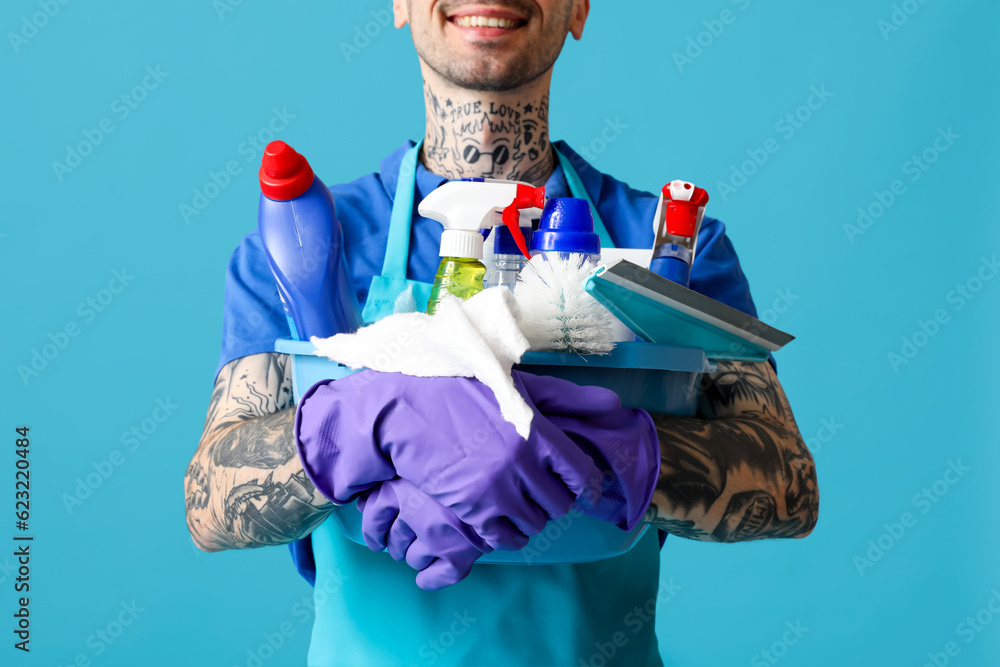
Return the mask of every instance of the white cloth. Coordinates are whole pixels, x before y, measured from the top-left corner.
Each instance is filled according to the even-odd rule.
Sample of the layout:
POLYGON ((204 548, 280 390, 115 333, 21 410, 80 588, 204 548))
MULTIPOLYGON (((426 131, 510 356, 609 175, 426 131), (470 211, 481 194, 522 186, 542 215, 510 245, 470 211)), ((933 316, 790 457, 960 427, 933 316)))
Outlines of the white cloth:
POLYGON ((494 287, 482 291, 465 301, 448 294, 437 307, 434 316, 416 312, 392 314, 351 334, 340 334, 324 339, 313 337, 311 341, 321 355, 351 368, 366 368, 382 372, 396 372, 419 377, 474 377, 492 390, 498 402, 502 418, 514 425, 521 437, 528 438, 533 411, 515 387, 511 374, 512 365, 520 360, 530 346, 519 325, 520 315, 514 295, 505 287, 494 287))

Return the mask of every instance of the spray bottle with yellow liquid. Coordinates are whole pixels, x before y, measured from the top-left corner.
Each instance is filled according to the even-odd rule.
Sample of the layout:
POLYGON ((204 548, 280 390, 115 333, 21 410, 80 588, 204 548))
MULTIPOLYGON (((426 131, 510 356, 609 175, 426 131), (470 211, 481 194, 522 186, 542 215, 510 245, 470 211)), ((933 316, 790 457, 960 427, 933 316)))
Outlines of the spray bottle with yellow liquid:
POLYGON ((519 226, 530 226, 531 218, 538 218, 545 203, 544 187, 535 187, 521 182, 477 178, 445 183, 425 197, 418 207, 420 215, 440 222, 444 226, 440 249, 441 260, 430 295, 427 312, 433 314, 438 304, 449 293, 464 300, 484 289, 485 266, 482 262, 484 238, 480 230, 503 224, 507 226, 521 251, 527 258, 528 250, 519 226))

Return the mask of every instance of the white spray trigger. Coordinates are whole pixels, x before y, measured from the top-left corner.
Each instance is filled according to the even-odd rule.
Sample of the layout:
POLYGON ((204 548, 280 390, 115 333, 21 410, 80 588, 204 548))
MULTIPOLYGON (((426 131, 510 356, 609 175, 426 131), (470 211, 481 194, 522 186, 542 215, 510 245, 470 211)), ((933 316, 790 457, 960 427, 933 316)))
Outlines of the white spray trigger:
POLYGON ((675 201, 690 201, 695 193, 695 188, 694 184, 680 180, 675 180, 669 183, 669 187, 671 199, 675 201))

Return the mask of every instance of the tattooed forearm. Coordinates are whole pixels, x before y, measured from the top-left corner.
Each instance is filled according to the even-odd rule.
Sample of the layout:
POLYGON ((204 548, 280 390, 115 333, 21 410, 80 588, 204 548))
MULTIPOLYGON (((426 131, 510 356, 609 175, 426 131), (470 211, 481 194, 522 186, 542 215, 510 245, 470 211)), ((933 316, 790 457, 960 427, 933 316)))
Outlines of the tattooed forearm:
POLYGON ((287 355, 260 354, 233 361, 224 368, 217 379, 200 444, 185 477, 187 517, 192 536, 202 550, 211 551, 233 548, 247 548, 286 543, 308 534, 326 518, 332 506, 314 487, 305 475, 295 451, 292 432, 295 409, 291 403, 290 376, 286 373, 287 355))
POLYGON ((709 539, 709 535, 699 528, 695 526, 695 522, 690 520, 677 520, 664 517, 659 517, 655 512, 655 506, 651 506, 646 514, 645 519, 648 523, 654 523, 656 527, 664 531, 687 539, 700 540, 705 540, 709 539))
POLYGON ((438 93, 425 82, 425 101, 427 128, 421 158, 430 171, 449 178, 482 177, 521 181, 542 185, 555 168, 555 154, 548 137, 548 95, 543 95, 529 102, 513 101, 509 103, 471 98, 459 91, 455 95, 438 93))
POLYGON ((703 380, 703 392, 699 407, 702 414, 709 418, 717 418, 726 416, 769 417, 783 420, 792 415, 786 399, 769 364, 763 363, 758 364, 741 362, 718 362, 716 372, 706 375, 703 380))
POLYGON ((645 520, 667 531, 694 539, 729 542, 782 537, 803 537, 812 530, 818 515, 818 494, 814 462, 797 429, 788 401, 770 365, 723 361, 716 372, 706 376, 699 418, 685 418, 654 414, 661 445, 661 472, 653 502, 645 520))
POLYGON ((289 462, 295 455, 294 447, 288 447, 291 431, 291 419, 290 415, 294 416, 294 410, 285 410, 272 417, 262 417, 257 419, 252 428, 243 423, 241 428, 230 428, 219 437, 211 447, 213 465, 233 468, 248 467, 270 470, 289 462))
POLYGON ((194 460, 188 467, 186 479, 188 487, 188 491, 186 499, 186 508, 189 512, 192 510, 201 510, 207 507, 210 489, 208 475, 198 460, 194 460))
POLYGON ((288 355, 276 354, 255 355, 235 360, 223 367, 214 387, 202 436, 208 433, 242 421, 277 412, 292 404, 291 375, 287 369, 288 355))

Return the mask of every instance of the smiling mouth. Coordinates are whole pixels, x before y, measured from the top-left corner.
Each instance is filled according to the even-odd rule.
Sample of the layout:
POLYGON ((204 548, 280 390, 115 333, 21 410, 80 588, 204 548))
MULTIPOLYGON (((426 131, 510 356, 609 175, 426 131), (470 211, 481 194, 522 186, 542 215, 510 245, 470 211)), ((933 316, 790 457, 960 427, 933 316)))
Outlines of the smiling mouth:
POLYGON ((456 10, 447 16, 447 21, 468 34, 480 37, 498 37, 507 35, 525 26, 528 22, 524 12, 509 7, 493 6, 478 6, 472 5, 456 10))
POLYGON ((449 17, 449 21, 460 27, 475 28, 486 28, 510 30, 522 27, 526 22, 525 20, 512 18, 482 15, 466 15, 462 16, 449 17))

